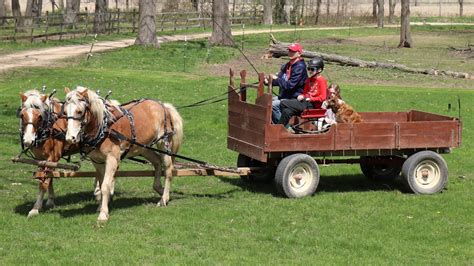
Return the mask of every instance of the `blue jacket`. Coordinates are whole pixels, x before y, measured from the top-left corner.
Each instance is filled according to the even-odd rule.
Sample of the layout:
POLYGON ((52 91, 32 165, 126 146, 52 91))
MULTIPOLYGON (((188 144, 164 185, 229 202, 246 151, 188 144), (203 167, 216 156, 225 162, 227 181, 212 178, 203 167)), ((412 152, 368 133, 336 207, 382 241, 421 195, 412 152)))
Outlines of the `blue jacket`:
POLYGON ((290 79, 286 81, 286 73, 288 66, 289 68, 289 63, 283 64, 277 78, 278 79, 273 80, 272 85, 280 88, 278 99, 291 99, 295 98, 303 92, 304 88, 305 82, 307 78, 306 64, 305 64, 304 60, 300 60, 293 64, 291 70, 290 79))

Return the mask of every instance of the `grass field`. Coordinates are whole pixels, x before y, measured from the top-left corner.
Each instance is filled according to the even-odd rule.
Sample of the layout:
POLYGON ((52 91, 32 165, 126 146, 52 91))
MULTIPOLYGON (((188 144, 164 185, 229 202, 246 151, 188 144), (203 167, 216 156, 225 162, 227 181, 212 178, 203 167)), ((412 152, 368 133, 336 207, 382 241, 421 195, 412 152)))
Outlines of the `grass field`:
MULTIPOLYGON (((132 47, 104 54, 97 54, 86 62, 81 59, 70 59, 63 68, 15 70, 0 76, 0 264, 159 264, 341 264, 411 264, 472 265, 474 261, 473 191, 474 165, 471 158, 474 153, 474 81, 406 74, 396 71, 359 69, 328 65, 324 73, 332 81, 341 84, 344 98, 359 111, 403 111, 414 109, 453 116, 458 116, 457 97, 462 101, 463 137, 462 147, 444 156, 449 166, 449 181, 447 189, 441 194, 422 196, 406 193, 400 181, 385 183, 371 182, 362 175, 357 165, 321 166, 321 181, 315 196, 291 201, 277 195, 272 184, 247 184, 236 178, 210 177, 178 177, 173 181, 170 205, 164 209, 156 207, 159 197, 152 191, 152 178, 119 178, 116 184, 116 195, 110 206, 111 218, 107 224, 97 224, 96 204, 92 196, 92 179, 55 181, 57 207, 43 212, 33 219, 25 218, 36 197, 38 183, 30 178, 33 167, 9 163, 10 158, 19 152, 18 123, 15 112, 20 102, 19 92, 44 85, 60 90, 57 97, 64 97, 61 87, 80 85, 103 91, 113 89, 113 98, 123 102, 140 97, 158 98, 179 106, 225 92, 228 80, 226 74, 230 65, 250 69, 236 49, 220 47, 208 48, 203 40, 188 43, 186 68, 183 72, 183 43, 166 43, 158 50, 132 47), (448 111, 448 102, 454 107, 448 111)), ((430 67, 436 62, 442 68, 474 73, 473 55, 449 53, 449 45, 461 47, 474 42, 474 27, 416 27, 414 31, 415 49, 395 50, 397 31, 371 29, 275 34, 276 38, 283 41, 301 39, 305 48, 376 60, 392 60, 412 66, 430 67)), ((224 166, 235 166, 237 154, 226 149, 226 103, 221 103, 194 109, 180 109, 185 122, 185 143, 180 153, 224 166)), ((268 42, 268 35, 248 35, 246 39, 246 52, 260 71, 276 72, 284 59, 260 60, 268 42)), ((124 162, 120 169, 139 169, 141 165, 124 162)), ((91 169, 90 165, 83 163, 83 169, 91 169)))

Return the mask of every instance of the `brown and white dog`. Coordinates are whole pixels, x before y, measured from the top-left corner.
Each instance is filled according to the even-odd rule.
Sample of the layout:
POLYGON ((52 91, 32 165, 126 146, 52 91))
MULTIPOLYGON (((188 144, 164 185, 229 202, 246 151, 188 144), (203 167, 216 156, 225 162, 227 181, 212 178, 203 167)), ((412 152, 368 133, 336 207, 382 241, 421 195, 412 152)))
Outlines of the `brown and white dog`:
POLYGON ((336 115, 336 122, 339 123, 358 123, 363 121, 361 115, 356 112, 353 108, 338 97, 333 97, 329 99, 328 100, 328 108, 330 108, 336 115))

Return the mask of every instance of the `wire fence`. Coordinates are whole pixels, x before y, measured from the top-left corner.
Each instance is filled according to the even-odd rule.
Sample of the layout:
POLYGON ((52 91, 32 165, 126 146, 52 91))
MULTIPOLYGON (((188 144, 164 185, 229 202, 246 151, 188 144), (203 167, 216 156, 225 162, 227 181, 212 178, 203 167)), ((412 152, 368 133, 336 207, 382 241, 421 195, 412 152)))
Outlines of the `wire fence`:
MULTIPOLYGON (((108 11, 103 18, 99 20, 97 14, 87 12, 77 13, 73 18, 68 20, 64 14, 60 13, 52 13, 46 12, 44 16, 30 17, 25 16, 19 17, 0 17, 3 22, 0 26, 0 41, 18 41, 22 40, 32 42, 36 40, 42 40, 47 41, 51 39, 60 40, 66 38, 71 39, 86 36, 97 33, 102 34, 134 33, 138 31, 139 14, 137 10, 127 11, 116 10, 108 11)), ((207 29, 212 27, 212 19, 211 14, 204 12, 166 12, 166 13, 156 13, 156 31, 176 31, 186 29, 198 28, 207 29)), ((255 10, 249 11, 236 12, 230 19, 232 25, 237 25, 244 24, 251 25, 262 24, 262 12, 255 10)))

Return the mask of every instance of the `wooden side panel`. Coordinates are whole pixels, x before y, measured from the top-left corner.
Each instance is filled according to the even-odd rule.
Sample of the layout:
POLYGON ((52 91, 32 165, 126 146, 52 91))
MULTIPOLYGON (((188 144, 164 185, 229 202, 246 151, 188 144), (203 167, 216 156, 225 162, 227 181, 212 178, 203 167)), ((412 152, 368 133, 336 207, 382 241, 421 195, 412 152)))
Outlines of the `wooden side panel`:
POLYGON ((450 117, 436 114, 430 113, 413 110, 409 112, 411 120, 412 121, 439 121, 450 120, 454 120, 455 118, 450 117))
POLYGON ((351 144, 350 149, 388 149, 396 147, 396 123, 357 123, 352 125, 351 144))
POLYGON ((267 158, 263 150, 265 143, 265 128, 267 121, 270 121, 271 113, 271 95, 267 95, 265 94, 257 98, 257 104, 251 104, 243 101, 239 95, 234 91, 229 91, 228 108, 228 139, 227 137, 228 148, 263 162, 266 162, 267 158))
POLYGON ((371 123, 376 122, 374 123, 387 122, 404 122, 408 121, 408 112, 362 112, 360 113, 364 121, 364 123, 371 123))
POLYGON ((400 124, 400 148, 419 148, 442 147, 455 147, 459 146, 460 140, 459 130, 457 121, 448 121, 431 121, 409 122, 400 124))
POLYGON ((265 148, 265 152, 276 152, 299 151, 334 150, 334 133, 335 131, 332 127, 328 132, 321 134, 292 134, 288 132, 282 125, 267 125, 266 129, 265 148))

